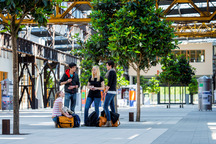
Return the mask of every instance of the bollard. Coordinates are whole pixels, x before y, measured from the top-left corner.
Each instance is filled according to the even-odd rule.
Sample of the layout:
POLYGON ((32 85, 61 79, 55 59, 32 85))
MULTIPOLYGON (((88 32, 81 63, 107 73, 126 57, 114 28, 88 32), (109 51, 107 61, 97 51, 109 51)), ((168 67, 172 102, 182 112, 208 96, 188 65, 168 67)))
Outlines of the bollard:
POLYGON ((6 134, 10 134, 10 119, 3 119, 2 122, 2 135, 6 134))
POLYGON ((133 122, 134 120, 134 113, 133 112, 129 112, 129 121, 133 122))

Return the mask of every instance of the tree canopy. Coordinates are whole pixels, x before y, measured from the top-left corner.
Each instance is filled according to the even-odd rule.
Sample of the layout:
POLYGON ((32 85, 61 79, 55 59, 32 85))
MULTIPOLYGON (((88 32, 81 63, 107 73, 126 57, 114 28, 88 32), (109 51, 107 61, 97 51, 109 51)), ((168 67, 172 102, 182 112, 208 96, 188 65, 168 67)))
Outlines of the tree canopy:
POLYGON ((171 22, 166 21, 166 19, 161 19, 163 16, 162 8, 156 9, 155 5, 155 1, 149 0, 138 0, 130 1, 124 0, 121 4, 121 8, 114 14, 115 21, 109 25, 110 30, 112 35, 109 38, 109 48, 113 56, 118 59, 119 63, 125 66, 130 65, 137 73, 137 110, 136 121, 140 121, 140 71, 143 70, 147 71, 152 67, 150 66, 155 66, 158 62, 158 57, 166 57, 175 47, 176 41, 172 38, 174 38, 174 30, 171 26, 171 22))
POLYGON ((54 5, 59 3, 62 1, 60 0, 0 0, 0 11, 1 15, 3 15, 10 14, 8 15, 7 15, 7 19, 0 19, 0 24, 3 24, 4 28, 5 29, 1 32, 9 32, 11 35, 13 59, 13 110, 14 108, 13 115, 13 133, 15 134, 19 134, 19 93, 18 72, 18 61, 17 44, 17 40, 18 32, 22 29, 21 25, 22 21, 26 18, 34 20, 39 26, 44 25, 44 27, 47 23, 47 17, 54 13, 54 5))

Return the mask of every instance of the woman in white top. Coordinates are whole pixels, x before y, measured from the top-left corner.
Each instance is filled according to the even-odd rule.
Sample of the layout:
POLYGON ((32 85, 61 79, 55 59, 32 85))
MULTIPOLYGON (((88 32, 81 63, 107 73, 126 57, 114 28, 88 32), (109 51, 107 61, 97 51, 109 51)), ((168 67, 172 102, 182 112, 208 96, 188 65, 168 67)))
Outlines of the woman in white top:
POLYGON ((63 104, 63 98, 65 95, 62 91, 58 91, 55 95, 55 99, 52 113, 52 118, 56 125, 57 123, 57 121, 58 117, 63 115, 67 117, 73 117, 70 115, 66 112, 66 113, 62 110, 63 104))

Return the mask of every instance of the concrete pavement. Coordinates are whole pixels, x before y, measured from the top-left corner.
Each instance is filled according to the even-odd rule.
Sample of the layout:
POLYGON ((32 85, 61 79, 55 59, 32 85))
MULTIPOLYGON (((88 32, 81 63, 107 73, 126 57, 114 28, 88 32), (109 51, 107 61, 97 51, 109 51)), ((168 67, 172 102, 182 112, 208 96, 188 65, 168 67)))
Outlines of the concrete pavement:
MULTIPOLYGON (((65 144, 135 144, 181 144, 216 144, 216 107, 213 107, 213 111, 198 111, 197 105, 187 105, 181 110, 178 105, 171 105, 171 109, 167 109, 165 105, 157 105, 153 106, 142 106, 141 111, 141 122, 128 122, 129 112, 136 112, 136 108, 119 108, 121 126, 116 128, 84 127, 68 129, 60 129, 54 128, 54 123, 52 122, 51 115, 52 109, 28 110, 20 110, 20 133, 24 134, 26 135, 0 135, 0 144, 65 144)), ((12 132, 12 112, 6 111, 0 111, 0 126, 2 129, 2 119, 11 119, 11 134, 12 132)), ((83 112, 77 112, 81 118, 83 123, 83 112)), ((90 111, 94 111, 93 107, 90 111)))

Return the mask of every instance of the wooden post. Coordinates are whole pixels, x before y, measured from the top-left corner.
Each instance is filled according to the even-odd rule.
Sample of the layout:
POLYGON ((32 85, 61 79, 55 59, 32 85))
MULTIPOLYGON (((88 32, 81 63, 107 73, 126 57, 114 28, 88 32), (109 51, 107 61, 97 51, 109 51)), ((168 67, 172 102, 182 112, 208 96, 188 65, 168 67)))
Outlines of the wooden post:
POLYGON ((168 82, 169 94, 169 104, 168 108, 170 108, 171 99, 170 88, 170 84, 168 82))
POLYGON ((57 74, 57 89, 59 92, 60 88, 60 83, 59 85, 60 79, 60 63, 58 63, 57 74))
POLYGON ((7 134, 9 135, 10 133, 10 119, 2 119, 2 135, 7 134))
POLYGON ((35 98, 36 100, 35 92, 35 58, 33 58, 34 61, 30 64, 32 64, 32 80, 31 78, 32 86, 32 109, 37 109, 38 107, 37 105, 36 107, 36 102, 35 98))
POLYGON ((134 113, 133 112, 129 112, 129 121, 132 122, 134 121, 134 113))
POLYGON ((47 77, 47 64, 44 68, 44 94, 43 98, 44 102, 44 108, 48 107, 47 106, 47 80, 48 82, 47 77))

